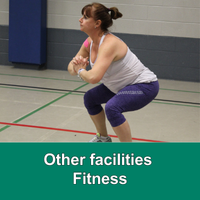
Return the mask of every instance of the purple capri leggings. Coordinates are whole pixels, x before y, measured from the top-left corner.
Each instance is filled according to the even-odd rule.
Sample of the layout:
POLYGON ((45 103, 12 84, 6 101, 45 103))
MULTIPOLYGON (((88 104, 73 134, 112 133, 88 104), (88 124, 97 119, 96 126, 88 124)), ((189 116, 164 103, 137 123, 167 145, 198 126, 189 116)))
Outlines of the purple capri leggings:
POLYGON ((90 115, 95 115, 101 112, 103 109, 101 105, 102 104, 106 103, 105 107, 105 111, 107 118, 109 121, 112 127, 115 127, 120 125, 124 123, 126 120, 123 114, 121 113, 125 112, 138 110, 142 108, 148 104, 157 96, 159 89, 159 85, 158 81, 154 81, 156 82, 146 83, 142 83, 138 84, 130 85, 127 86, 122 89, 116 94, 111 91, 103 84, 100 85, 91 89, 91 90, 87 91, 85 95, 84 96, 84 103, 90 115))

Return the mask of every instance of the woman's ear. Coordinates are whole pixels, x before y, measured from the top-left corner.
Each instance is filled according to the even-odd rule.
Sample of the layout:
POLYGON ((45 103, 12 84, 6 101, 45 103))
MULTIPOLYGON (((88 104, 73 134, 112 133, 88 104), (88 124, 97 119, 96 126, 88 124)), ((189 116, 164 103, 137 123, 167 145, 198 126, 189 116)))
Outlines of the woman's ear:
POLYGON ((95 27, 97 28, 101 26, 102 21, 101 20, 97 20, 96 23, 95 27))

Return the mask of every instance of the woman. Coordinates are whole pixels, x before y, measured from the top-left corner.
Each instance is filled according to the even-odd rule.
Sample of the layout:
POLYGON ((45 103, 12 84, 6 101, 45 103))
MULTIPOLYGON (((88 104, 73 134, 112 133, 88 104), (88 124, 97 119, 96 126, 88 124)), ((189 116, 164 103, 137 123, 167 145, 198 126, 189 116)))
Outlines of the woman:
POLYGON ((68 66, 68 70, 71 75, 78 75, 83 80, 89 83, 95 84, 101 82, 102 84, 86 92, 84 99, 84 103, 93 122, 97 131, 97 135, 89 142, 110 142, 112 141, 107 132, 105 120, 105 113, 114 131, 121 142, 133 142, 129 125, 122 113, 124 112, 137 110, 145 106, 153 100, 157 95, 159 90, 159 86, 156 75, 143 65, 138 58, 134 55, 123 41, 109 32, 108 29, 113 23, 113 19, 123 17, 116 7, 108 8, 101 4, 97 3, 93 3, 85 6, 82 10, 82 16, 79 21, 81 31, 85 32, 89 37, 85 41, 77 54, 69 64, 68 66), (90 61, 91 70, 86 70, 88 63, 88 57, 90 61), (101 105, 106 103, 105 112, 101 105))

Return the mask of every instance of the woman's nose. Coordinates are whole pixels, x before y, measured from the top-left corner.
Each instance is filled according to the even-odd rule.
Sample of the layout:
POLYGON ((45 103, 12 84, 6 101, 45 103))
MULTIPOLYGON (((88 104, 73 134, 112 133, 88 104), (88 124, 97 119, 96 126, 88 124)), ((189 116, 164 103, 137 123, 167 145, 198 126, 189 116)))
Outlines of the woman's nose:
POLYGON ((81 22, 83 18, 82 16, 79 20, 79 22, 81 22))

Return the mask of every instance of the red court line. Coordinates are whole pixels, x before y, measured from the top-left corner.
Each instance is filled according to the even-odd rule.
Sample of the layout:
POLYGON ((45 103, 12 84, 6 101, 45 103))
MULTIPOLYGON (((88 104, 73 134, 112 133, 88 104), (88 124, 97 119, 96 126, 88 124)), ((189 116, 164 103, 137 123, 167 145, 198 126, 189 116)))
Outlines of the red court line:
MULTIPOLYGON (((0 124, 10 126, 16 126, 30 128, 44 129, 49 130, 62 131, 69 132, 78 133, 85 134, 96 135, 96 133, 88 132, 84 131, 80 131, 67 129, 56 128, 50 127, 38 126, 32 125, 20 124, 14 123, 0 122, 0 124)), ((132 140, 135 140, 145 142, 163 142, 165 141, 152 140, 146 139, 136 138, 132 138, 132 140)), ((110 137, 117 138, 117 136, 115 135, 109 135, 110 137)))

